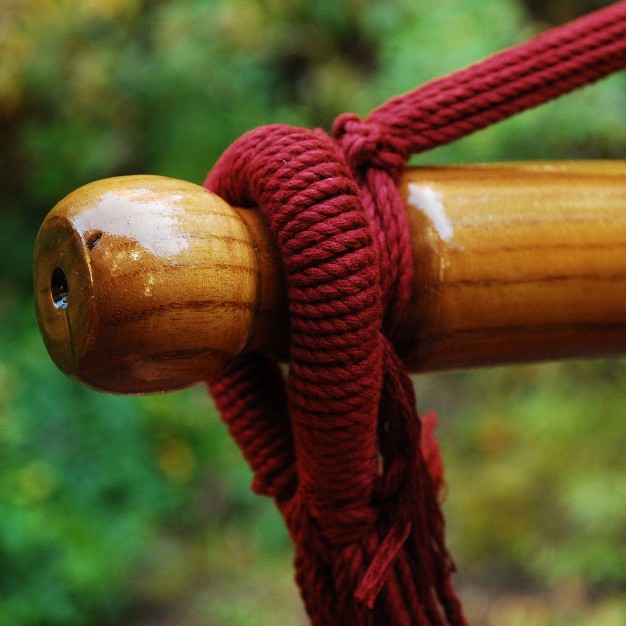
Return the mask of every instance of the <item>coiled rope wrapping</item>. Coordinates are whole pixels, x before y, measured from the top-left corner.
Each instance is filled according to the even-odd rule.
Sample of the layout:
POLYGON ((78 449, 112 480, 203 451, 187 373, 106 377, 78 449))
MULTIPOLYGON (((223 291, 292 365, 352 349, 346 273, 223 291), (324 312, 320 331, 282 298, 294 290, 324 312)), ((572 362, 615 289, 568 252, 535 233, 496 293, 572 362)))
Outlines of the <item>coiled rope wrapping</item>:
POLYGON ((626 1, 620 2, 384 104, 363 121, 349 113, 336 120, 333 141, 322 132, 281 126, 262 127, 243 136, 222 155, 205 184, 232 204, 262 208, 281 251, 288 288, 290 327, 289 371, 286 380, 274 359, 256 352, 238 358, 210 387, 222 416, 254 471, 254 491, 274 498, 289 527, 296 549, 296 577, 313 625, 441 625, 466 623, 449 578, 454 568, 444 546, 443 521, 436 498, 443 476, 431 421, 419 422, 412 385, 395 351, 402 351, 397 333, 411 295, 412 264, 407 227, 396 183, 410 155, 454 140, 626 67, 626 1))

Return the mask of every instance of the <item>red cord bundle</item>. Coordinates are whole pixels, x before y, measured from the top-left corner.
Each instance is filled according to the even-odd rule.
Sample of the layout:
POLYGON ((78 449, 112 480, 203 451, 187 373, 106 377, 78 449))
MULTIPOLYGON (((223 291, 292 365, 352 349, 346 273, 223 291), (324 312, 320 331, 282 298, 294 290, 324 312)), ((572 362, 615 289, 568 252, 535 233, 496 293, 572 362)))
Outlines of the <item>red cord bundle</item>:
POLYGON ((412 385, 397 355, 401 351, 396 332, 409 304, 413 267, 407 225, 396 183, 410 155, 448 142, 626 67, 626 0, 432 83, 377 108, 364 123, 353 115, 340 116, 334 127, 335 142, 322 132, 279 126, 263 127, 246 134, 224 153, 205 184, 233 205, 262 208, 281 251, 288 288, 290 327, 289 371, 286 381, 275 361, 257 352, 240 357, 216 380, 209 382, 219 410, 255 473, 254 490, 274 498, 287 523, 296 547, 296 577, 314 626, 464 624, 464 619, 450 580, 454 568, 444 546, 443 519, 436 500, 443 473, 431 423, 421 424, 416 412, 412 385))

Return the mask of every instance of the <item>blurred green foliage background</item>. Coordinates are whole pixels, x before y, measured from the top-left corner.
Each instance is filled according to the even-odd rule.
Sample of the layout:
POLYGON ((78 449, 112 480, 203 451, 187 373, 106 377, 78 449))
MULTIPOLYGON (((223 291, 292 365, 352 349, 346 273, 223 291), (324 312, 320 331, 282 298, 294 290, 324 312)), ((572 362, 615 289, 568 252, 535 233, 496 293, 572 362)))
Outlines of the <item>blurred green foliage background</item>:
MULTIPOLYGON (((162 174, 200 182, 221 151, 244 131, 264 123, 281 122, 329 128, 335 115, 348 110, 364 114, 388 98, 609 2, 561 0, 315 0, 0 0, 0 501, 0 626, 209 626, 305 623, 291 575, 289 541, 272 504, 249 494, 250 476, 202 388, 159 397, 121 398, 98 394, 67 380, 49 361, 35 327, 31 290, 31 252, 36 229, 49 209, 69 191, 96 178, 133 173, 162 174)), ((461 571, 457 580, 473 625, 624 625, 626 613, 626 361, 614 360, 534 365, 417 378, 419 409, 437 409, 449 487, 446 511, 450 546, 461 571)), ((548 158, 626 158, 626 77, 622 74, 418 159, 419 163, 548 158)))

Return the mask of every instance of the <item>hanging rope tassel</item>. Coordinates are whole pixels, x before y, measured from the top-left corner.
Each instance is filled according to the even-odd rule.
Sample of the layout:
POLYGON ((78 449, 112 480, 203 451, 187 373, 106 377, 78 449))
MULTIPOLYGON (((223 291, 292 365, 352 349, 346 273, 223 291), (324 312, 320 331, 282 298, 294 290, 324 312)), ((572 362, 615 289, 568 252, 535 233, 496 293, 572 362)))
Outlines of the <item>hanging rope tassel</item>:
POLYGON ((626 67, 626 4, 625 0, 384 104, 363 121, 353 114, 342 115, 334 126, 334 141, 322 132, 281 126, 262 127, 243 136, 222 155, 205 184, 233 205, 261 207, 281 251, 288 288, 290 327, 289 367, 286 380, 276 362, 262 354, 240 356, 210 387, 222 416, 254 471, 254 491, 274 498, 294 539, 296 577, 313 626, 460 625, 466 623, 450 580, 454 567, 444 545, 444 522, 438 504, 442 467, 431 418, 422 424, 416 413, 413 387, 398 355, 403 350, 396 334, 410 301, 413 269, 407 224, 396 184, 410 155, 441 145, 626 67))

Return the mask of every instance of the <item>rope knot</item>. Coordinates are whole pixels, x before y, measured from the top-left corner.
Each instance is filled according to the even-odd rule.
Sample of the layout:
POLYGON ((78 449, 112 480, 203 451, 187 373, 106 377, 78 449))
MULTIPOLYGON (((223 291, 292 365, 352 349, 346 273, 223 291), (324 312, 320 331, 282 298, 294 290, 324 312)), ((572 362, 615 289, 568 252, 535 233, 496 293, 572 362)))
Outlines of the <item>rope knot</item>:
POLYGON ((339 115, 333 126, 333 135, 340 149, 352 170, 356 172, 366 167, 370 167, 387 171, 395 177, 403 170, 410 153, 404 142, 394 137, 379 125, 368 121, 363 121, 358 115, 351 113, 339 115))

